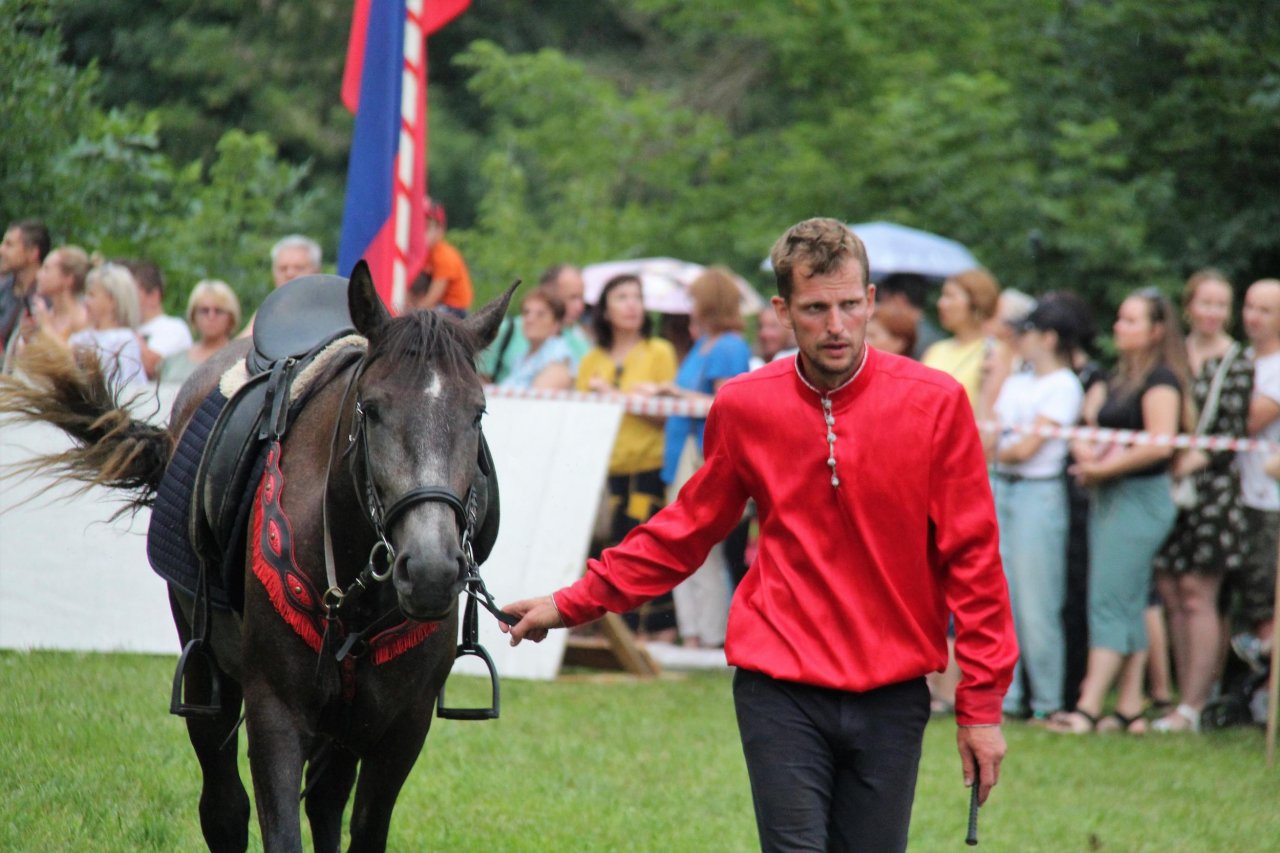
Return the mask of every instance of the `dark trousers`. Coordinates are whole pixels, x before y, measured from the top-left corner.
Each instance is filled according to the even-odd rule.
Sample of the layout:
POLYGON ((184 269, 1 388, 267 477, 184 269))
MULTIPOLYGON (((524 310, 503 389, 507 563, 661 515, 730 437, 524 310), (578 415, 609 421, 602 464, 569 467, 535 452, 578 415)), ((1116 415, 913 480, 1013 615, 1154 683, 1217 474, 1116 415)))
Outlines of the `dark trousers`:
POLYGON ((753 671, 739 669, 734 676, 735 707, 750 781, 762 851, 905 851, 924 731, 929 718, 929 694, 923 677, 858 694, 777 680, 753 671))

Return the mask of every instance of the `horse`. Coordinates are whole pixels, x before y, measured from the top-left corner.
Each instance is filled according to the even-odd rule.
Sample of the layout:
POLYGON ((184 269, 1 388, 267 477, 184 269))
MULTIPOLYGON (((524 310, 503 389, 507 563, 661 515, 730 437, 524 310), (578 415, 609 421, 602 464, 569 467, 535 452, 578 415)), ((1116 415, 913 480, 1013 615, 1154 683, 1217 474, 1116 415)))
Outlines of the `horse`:
MULTIPOLYGON (((488 498, 478 469, 485 398, 473 358, 493 341, 515 286, 462 322, 430 311, 392 318, 379 298, 363 261, 351 274, 347 297, 350 320, 368 346, 320 371, 271 461, 296 569, 307 580, 289 579, 295 593, 321 589, 327 613, 342 612, 342 633, 326 631, 319 653, 286 621, 265 582, 244 571, 242 609, 210 609, 194 594, 169 583, 172 616, 184 649, 200 642, 202 606, 208 621, 207 673, 191 667, 184 677, 187 703, 209 708, 186 719, 188 736, 203 772, 198 814, 206 843, 211 851, 243 851, 247 848, 250 805, 237 765, 241 705, 263 846, 266 851, 301 851, 301 796, 317 851, 340 850, 343 811, 354 787, 349 851, 384 850, 396 797, 421 751, 457 649, 459 607, 470 556, 468 516, 484 515, 488 498), (378 664, 356 644, 338 665, 332 649, 343 636, 367 639, 371 629, 385 627, 388 613, 417 632, 418 641, 378 664)), ((133 418, 123 394, 96 359, 68 353, 51 343, 28 346, 17 376, 0 378, 0 414, 57 425, 73 439, 75 447, 25 466, 51 466, 59 478, 118 488, 131 508, 151 506, 173 454, 200 404, 253 345, 245 340, 222 349, 197 370, 179 391, 167 428, 133 418)), ((252 559, 257 536, 247 535, 246 563, 252 559)))

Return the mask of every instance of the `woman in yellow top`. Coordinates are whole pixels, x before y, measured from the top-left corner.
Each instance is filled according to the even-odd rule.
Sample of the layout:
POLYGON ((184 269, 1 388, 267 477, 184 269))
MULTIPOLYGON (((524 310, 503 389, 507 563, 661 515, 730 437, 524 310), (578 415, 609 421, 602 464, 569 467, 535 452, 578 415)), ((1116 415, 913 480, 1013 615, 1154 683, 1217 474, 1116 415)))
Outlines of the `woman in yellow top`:
MULTIPOLYGON (((576 383, 579 391, 651 394, 658 385, 672 382, 678 370, 674 347, 664 339, 651 337, 652 321, 643 305, 640 279, 633 275, 620 275, 607 282, 597 303, 592 322, 596 344, 580 361, 576 383)), ((664 451, 663 418, 623 414, 608 468, 608 489, 611 518, 609 544, 614 544, 661 508, 665 489, 661 474, 664 451)), ((639 614, 626 614, 628 624, 655 638, 675 640, 674 608, 669 593, 643 606, 639 614)))
POLYGON ((984 334, 984 323, 995 314, 999 295, 999 285, 989 272, 981 269, 972 269, 950 277, 944 283, 937 305, 940 325, 953 336, 933 344, 925 351, 922 361, 926 366, 933 367, 949 374, 964 386, 972 406, 977 410, 983 375, 983 367, 987 351, 994 343, 984 334))
MULTIPOLYGON (((999 295, 999 285, 991 274, 982 269, 970 269, 945 279, 937 305, 940 325, 953 336, 935 343, 924 352, 922 363, 951 375, 963 386, 979 421, 989 420, 991 412, 980 412, 980 402, 983 398, 984 364, 995 341, 986 335, 984 325, 996 312, 999 295)), ((931 709, 934 714, 949 713, 954 706, 955 690, 961 676, 954 654, 954 636, 949 628, 948 637, 948 668, 941 673, 930 673, 926 679, 932 696, 931 709)))

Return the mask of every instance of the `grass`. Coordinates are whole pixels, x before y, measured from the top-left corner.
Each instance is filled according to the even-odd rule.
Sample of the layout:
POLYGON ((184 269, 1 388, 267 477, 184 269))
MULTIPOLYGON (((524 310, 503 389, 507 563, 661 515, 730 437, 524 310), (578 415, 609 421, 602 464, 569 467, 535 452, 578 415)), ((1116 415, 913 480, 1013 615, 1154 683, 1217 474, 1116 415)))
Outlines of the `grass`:
MULTIPOLYGON (((493 722, 438 721, 396 807, 390 849, 413 851, 746 851, 757 849, 751 807, 726 674, 701 674, 650 681, 566 677, 554 683, 504 682, 501 719, 493 722)), ((180 721, 166 713, 173 659, 138 655, 0 652, 0 851, 182 851, 203 849, 196 811, 200 776, 180 721)), ((989 851, 1272 851, 1280 834, 1280 769, 1265 769, 1261 731, 1246 728, 1199 737, 1065 737, 1014 724, 1005 728, 1010 748, 999 786, 981 816, 981 849, 989 851)), ((929 725, 911 835, 913 851, 962 850, 967 806, 950 720, 929 725)), ((488 686, 477 679, 455 679, 450 688, 450 704, 482 703, 488 686)), ((260 849, 255 823, 250 849, 260 849)))

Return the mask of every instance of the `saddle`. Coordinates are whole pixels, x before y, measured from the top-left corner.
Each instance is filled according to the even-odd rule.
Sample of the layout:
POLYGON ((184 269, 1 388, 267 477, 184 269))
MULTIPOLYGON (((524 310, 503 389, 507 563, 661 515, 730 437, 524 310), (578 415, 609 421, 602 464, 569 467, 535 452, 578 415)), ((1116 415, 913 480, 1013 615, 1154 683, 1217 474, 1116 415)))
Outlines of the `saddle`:
POLYGON ((338 276, 312 275, 298 278, 271 292, 261 305, 254 323, 253 346, 245 358, 241 385, 230 391, 202 452, 194 483, 188 534, 194 550, 207 563, 222 564, 224 578, 231 579, 231 569, 242 561, 245 523, 249 501, 243 500, 247 490, 256 486, 255 469, 260 477, 262 452, 270 442, 281 439, 288 429, 290 415, 306 398, 290 401, 295 379, 330 345, 355 332, 347 301, 347 280, 338 276))

